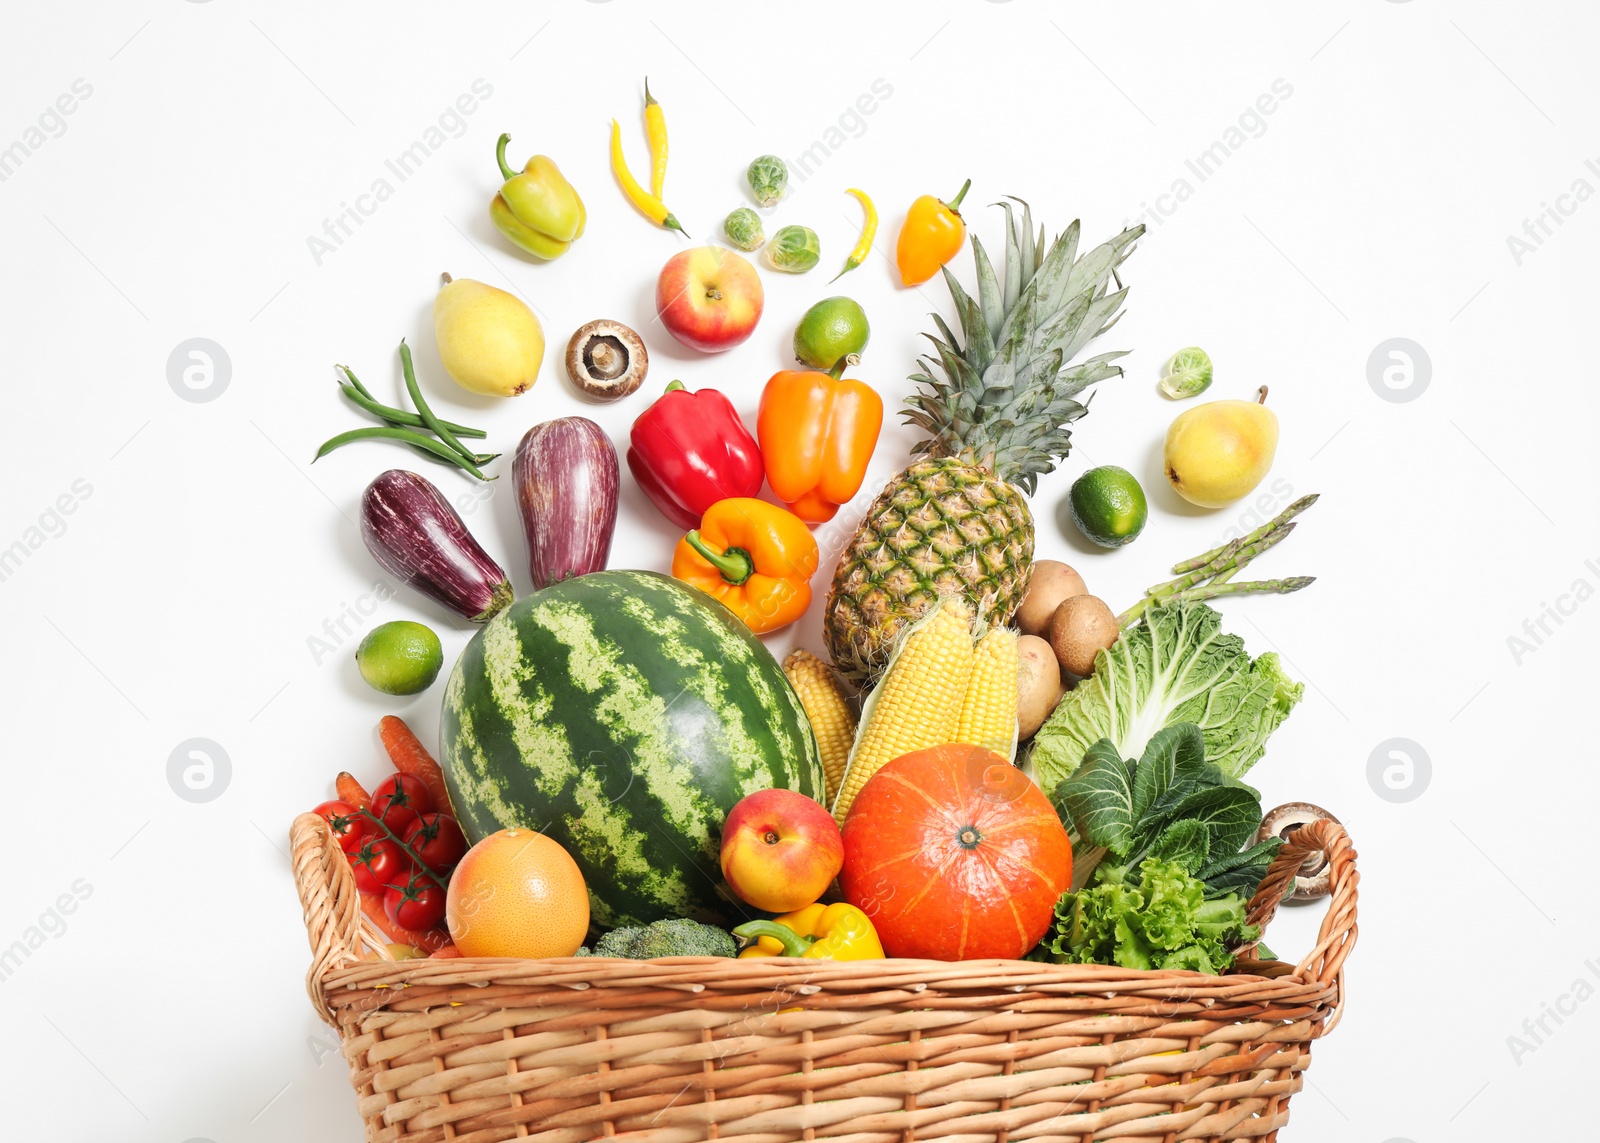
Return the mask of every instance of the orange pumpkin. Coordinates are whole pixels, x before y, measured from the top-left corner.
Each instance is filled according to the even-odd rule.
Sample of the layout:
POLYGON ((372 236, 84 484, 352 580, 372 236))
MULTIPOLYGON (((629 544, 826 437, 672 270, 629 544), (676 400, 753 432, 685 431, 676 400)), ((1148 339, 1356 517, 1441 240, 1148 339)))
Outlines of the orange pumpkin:
POLYGON ((1072 843, 1049 802, 1035 784, 1000 755, 976 746, 953 744, 916 751, 891 761, 868 781, 855 800, 843 826, 844 862, 839 882, 845 898, 869 915, 889 956, 945 960, 1021 957, 1042 938, 1052 924, 1054 904, 1071 884, 1072 843))

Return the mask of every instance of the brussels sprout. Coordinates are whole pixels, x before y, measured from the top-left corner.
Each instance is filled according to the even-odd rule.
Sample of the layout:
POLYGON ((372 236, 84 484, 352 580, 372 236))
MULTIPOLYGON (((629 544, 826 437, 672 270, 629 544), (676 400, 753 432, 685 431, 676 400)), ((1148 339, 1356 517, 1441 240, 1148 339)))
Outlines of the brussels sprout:
POLYGON ((742 206, 728 214, 724 222, 724 233, 732 244, 745 251, 752 251, 761 246, 766 239, 763 230, 761 220, 754 210, 742 206))
POLYGON ((767 260, 773 269, 790 273, 803 273, 816 266, 820 258, 820 244, 817 234, 809 228, 797 225, 790 225, 782 228, 773 236, 765 251, 767 260))
POLYGON ((787 185, 787 169, 783 160, 775 155, 768 154, 759 157, 751 162, 747 170, 747 179, 759 205, 769 207, 777 203, 784 195, 787 185))
POLYGON ((1213 378, 1213 368, 1211 360, 1204 350, 1197 347, 1187 347, 1176 352, 1165 365, 1159 387, 1166 396, 1173 399, 1182 399, 1199 394, 1211 385, 1213 378))

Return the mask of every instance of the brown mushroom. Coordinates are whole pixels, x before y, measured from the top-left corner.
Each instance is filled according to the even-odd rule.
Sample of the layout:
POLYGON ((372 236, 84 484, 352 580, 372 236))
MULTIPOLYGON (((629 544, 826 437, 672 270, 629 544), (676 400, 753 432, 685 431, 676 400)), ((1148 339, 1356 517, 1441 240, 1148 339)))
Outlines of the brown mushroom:
POLYGON ((573 382, 586 394, 603 401, 617 400, 636 391, 645 378, 648 368, 648 357, 645 345, 639 335, 628 326, 610 319, 597 319, 582 326, 574 333, 567 346, 566 369, 573 382))
MULTIPOLYGON (((1291 802, 1277 807, 1265 815, 1254 839, 1258 843, 1274 836, 1286 840, 1300 827, 1322 820, 1339 821, 1331 813, 1311 803, 1291 802)), ((1294 888, 1287 899, 1297 901, 1310 901, 1327 895, 1330 891, 1331 866, 1325 852, 1317 851, 1307 856, 1295 878, 1294 888)))

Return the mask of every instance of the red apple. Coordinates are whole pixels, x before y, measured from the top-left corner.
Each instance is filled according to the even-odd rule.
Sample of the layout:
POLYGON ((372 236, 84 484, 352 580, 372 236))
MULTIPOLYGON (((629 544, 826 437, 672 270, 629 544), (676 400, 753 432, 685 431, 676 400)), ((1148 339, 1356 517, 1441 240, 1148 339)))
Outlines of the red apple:
POLYGON ((659 275, 656 293, 656 310, 664 326, 681 343, 704 352, 721 352, 739 345, 751 335, 762 313, 764 301, 763 287, 754 266, 738 253, 721 247, 703 246, 678 253, 667 262, 659 275))
POLYGON ((843 846, 840 831, 831 813, 807 796, 787 789, 769 789, 750 794, 734 806, 724 825, 721 849, 721 869, 729 887, 739 898, 762 911, 788 913, 816 901, 838 875, 843 863, 843 846))

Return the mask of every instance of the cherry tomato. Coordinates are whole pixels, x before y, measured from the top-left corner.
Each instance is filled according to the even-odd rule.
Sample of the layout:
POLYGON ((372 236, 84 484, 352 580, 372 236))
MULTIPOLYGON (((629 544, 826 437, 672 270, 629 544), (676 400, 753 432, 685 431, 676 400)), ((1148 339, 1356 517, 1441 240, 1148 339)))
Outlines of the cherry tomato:
POLYGON ((446 893, 431 879, 425 876, 414 876, 405 885, 392 885, 385 891, 384 900, 385 911, 390 920, 401 928, 415 932, 431 929, 444 918, 446 893))
POLYGON ((458 863, 467 850, 467 843, 456 819, 448 814, 426 813, 408 827, 404 835, 405 844, 416 854, 427 868, 438 874, 445 874, 458 863))
POLYGON ((425 785, 420 779, 408 774, 394 773, 374 789, 370 807, 373 814, 379 818, 398 836, 403 836, 406 830, 420 815, 432 812, 435 808, 425 785))
POLYGON ((368 838, 358 850, 347 855, 353 871, 358 888, 366 892, 383 892, 391 885, 403 883, 412 873, 412 862, 396 844, 387 838, 368 838))
POLYGON ((358 850, 373 828, 373 823, 350 804, 340 800, 329 800, 315 807, 314 812, 328 820, 343 851, 347 854, 358 850))

